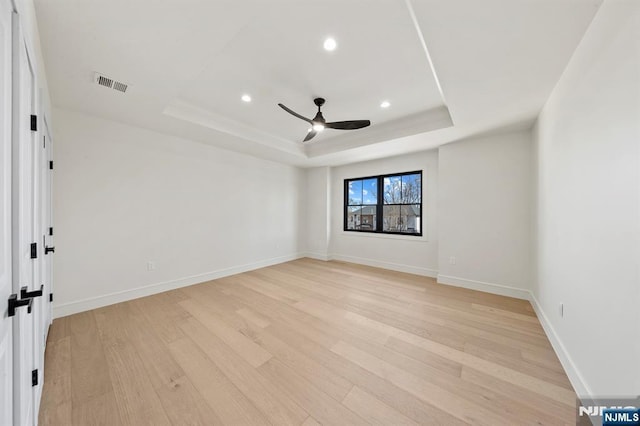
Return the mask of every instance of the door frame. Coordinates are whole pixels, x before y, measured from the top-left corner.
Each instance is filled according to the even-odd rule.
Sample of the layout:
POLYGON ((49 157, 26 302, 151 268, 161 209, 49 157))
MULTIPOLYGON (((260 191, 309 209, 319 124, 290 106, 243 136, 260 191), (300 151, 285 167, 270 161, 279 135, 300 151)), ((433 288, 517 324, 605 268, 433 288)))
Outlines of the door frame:
MULTIPOLYGON (((19 295, 22 287, 26 286, 28 291, 36 291, 40 289, 40 262, 44 252, 40 242, 39 191, 40 156, 38 132, 32 129, 32 115, 38 116, 39 101, 37 67, 34 54, 24 29, 21 13, 13 12, 12 17, 13 38, 12 67, 12 246, 12 274, 13 292, 19 295)), ((31 314, 27 309, 18 310, 13 320, 13 410, 14 424, 28 425, 37 423, 38 409, 37 396, 42 385, 42 370, 40 366, 44 358, 44 344, 39 337, 42 297, 34 297, 31 314), (32 384, 34 371, 36 378, 36 385, 32 384)))
MULTIPOLYGON (((52 247, 54 243, 53 227, 53 160, 54 140, 51 129, 49 117, 49 113, 44 101, 44 96, 40 95, 40 109, 42 116, 42 121, 41 140, 44 140, 44 149, 41 168, 43 172, 42 194, 42 230, 45 235, 43 243, 43 251, 47 246, 52 247)), ((43 323, 45 327, 44 341, 45 345, 49 327, 52 323, 53 319, 53 308, 52 299, 54 291, 53 276, 53 255, 49 255, 45 254, 43 258, 43 272, 41 275, 43 282, 45 292, 43 296, 43 323)))
POLYGON ((12 123, 13 106, 12 100, 13 44, 13 18, 14 8, 11 0, 0 0, 0 18, 3 42, 0 63, 2 69, 0 85, 0 138, 0 301, 3 305, 0 311, 0 374, 0 424, 14 424, 13 401, 13 391, 14 387, 13 378, 14 363, 13 356, 13 318, 8 317, 7 303, 9 296, 13 293, 12 272, 12 123))

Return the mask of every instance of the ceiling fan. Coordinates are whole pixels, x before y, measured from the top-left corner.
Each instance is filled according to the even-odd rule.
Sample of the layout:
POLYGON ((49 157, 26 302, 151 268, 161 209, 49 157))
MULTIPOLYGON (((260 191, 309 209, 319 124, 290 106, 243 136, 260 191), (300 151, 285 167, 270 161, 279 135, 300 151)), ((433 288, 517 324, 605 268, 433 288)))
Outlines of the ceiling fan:
POLYGON ((347 121, 329 122, 327 123, 322 114, 321 109, 325 102, 325 98, 315 98, 314 103, 318 108, 318 112, 312 120, 303 116, 290 109, 281 103, 277 104, 284 110, 298 118, 307 122, 312 125, 303 141, 306 142, 314 137, 325 128, 343 130, 354 130, 363 128, 368 126, 372 123, 368 120, 357 120, 347 121))

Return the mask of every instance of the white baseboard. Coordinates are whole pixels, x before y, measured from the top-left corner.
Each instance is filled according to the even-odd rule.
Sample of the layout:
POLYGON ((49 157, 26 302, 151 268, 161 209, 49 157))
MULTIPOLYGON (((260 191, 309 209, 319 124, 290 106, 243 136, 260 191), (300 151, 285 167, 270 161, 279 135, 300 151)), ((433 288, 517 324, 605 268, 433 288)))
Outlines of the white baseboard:
POLYGON ((53 317, 57 318, 126 301, 159 293, 216 279, 265 267, 297 259, 305 256, 305 254, 300 253, 268 259, 252 263, 195 275, 126 290, 56 305, 54 301, 53 317))
POLYGON ((539 303, 533 293, 529 293, 529 299, 540 322, 545 332, 569 379, 577 394, 580 399, 591 398, 593 394, 580 373, 567 350, 553 327, 544 311, 539 303))
POLYGON ((443 284, 455 286, 500 295, 521 299, 528 300, 530 299, 530 293, 528 290, 497 284, 473 280, 451 276, 437 274, 437 282, 443 284))
POLYGON ((318 260, 327 261, 331 260, 331 258, 327 253, 313 252, 306 252, 305 251, 304 256, 309 258, 318 260))
POLYGON ((397 271, 435 278, 437 275, 437 271, 431 269, 410 265, 387 262, 372 259, 336 254, 330 254, 328 260, 336 260, 364 265, 397 271))

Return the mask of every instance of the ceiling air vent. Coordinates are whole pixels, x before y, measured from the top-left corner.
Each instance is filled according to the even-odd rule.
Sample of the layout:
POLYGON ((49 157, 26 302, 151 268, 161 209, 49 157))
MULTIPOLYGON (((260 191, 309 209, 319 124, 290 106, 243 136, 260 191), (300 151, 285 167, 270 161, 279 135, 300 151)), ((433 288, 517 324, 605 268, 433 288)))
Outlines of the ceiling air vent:
POLYGON ((124 83, 115 80, 99 73, 95 73, 94 77, 94 81, 99 85, 119 91, 124 93, 128 90, 128 85, 124 83))
POLYGON ((128 85, 125 84, 120 82, 114 81, 113 84, 113 89, 123 92, 123 93, 127 91, 128 85))

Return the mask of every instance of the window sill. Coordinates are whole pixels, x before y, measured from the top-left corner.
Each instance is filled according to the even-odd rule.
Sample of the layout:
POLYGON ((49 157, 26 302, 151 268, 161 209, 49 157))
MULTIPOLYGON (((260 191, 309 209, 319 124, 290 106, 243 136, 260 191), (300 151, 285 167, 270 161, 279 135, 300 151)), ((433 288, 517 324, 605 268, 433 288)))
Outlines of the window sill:
POLYGON ((428 242, 427 236, 423 234, 422 236, 405 235, 397 234, 372 233, 368 232, 347 231, 342 230, 341 234, 344 236, 363 237, 371 238, 390 239, 409 241, 418 242, 428 242))

